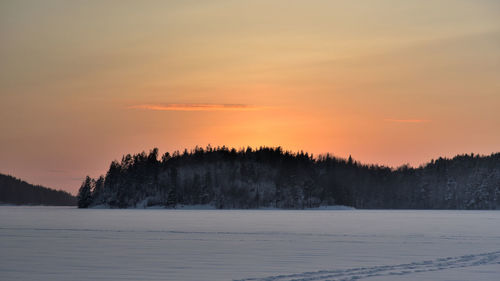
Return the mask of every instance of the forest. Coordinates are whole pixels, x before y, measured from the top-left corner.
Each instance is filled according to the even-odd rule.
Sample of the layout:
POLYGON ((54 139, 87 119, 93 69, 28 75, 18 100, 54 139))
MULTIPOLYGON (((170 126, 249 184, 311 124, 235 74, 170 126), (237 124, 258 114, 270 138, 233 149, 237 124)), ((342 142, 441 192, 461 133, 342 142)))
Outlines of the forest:
POLYGON ((500 209, 500 152, 487 156, 470 154, 458 155, 451 159, 440 158, 418 167, 403 166, 395 168, 377 165, 362 164, 350 158, 344 159, 327 154, 315 157, 307 152, 296 152, 286 151, 279 147, 244 148, 240 149, 207 146, 206 148, 196 147, 189 151, 166 153, 160 156, 157 148, 133 155, 127 154, 119 161, 113 161, 106 174, 95 179, 87 176, 79 189, 77 205, 81 208, 100 206, 112 208, 144 208, 152 206, 162 206, 169 208, 192 205, 209 205, 218 209, 240 209, 263 208, 300 209, 334 205, 343 205, 366 209, 500 209))
POLYGON ((33 185, 11 176, 0 174, 0 203, 6 204, 27 205, 40 205, 63 206, 75 206, 77 202, 76 198, 69 193, 62 191, 52 189, 38 185, 33 185))

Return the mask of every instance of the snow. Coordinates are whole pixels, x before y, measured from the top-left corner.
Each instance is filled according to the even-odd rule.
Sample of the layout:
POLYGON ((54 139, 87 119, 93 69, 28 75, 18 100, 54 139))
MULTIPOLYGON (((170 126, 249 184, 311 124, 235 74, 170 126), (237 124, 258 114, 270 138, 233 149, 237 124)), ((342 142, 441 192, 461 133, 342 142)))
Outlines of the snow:
POLYGON ((281 280, 428 280, 496 280, 500 274, 500 211, 328 210, 204 210, 203 205, 196 209, 79 209, 68 207, 34 207, 0 206, 0 280, 281 280))
MULTIPOLYGON (((166 207, 163 205, 157 205, 147 206, 147 199, 137 204, 135 207, 131 207, 127 209, 171 209, 194 210, 214 210, 217 208, 214 206, 209 204, 187 205, 177 204, 175 208, 170 207, 166 207)), ((355 208, 349 206, 339 205, 327 205, 314 208, 306 208, 303 210, 355 210, 355 208)), ((108 205, 99 204, 101 205, 95 205, 88 208, 92 209, 110 209, 112 208, 108 205)), ((271 207, 261 207, 251 210, 286 210, 286 209, 271 207)), ((230 209, 233 210, 249 210, 247 209, 230 209)))
POLYGON ((355 208, 347 206, 341 205, 332 205, 330 206, 321 206, 317 208, 306 208, 309 210, 354 210, 355 208))

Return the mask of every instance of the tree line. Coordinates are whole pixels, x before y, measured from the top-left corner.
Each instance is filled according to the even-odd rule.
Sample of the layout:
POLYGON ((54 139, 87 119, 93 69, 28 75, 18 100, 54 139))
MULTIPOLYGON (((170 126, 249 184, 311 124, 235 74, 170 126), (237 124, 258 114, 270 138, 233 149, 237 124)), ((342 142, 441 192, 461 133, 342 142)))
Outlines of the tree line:
POLYGON ((418 209, 500 209, 500 153, 483 156, 471 154, 459 155, 451 159, 440 158, 416 168, 405 165, 397 168, 362 164, 350 158, 344 159, 327 154, 316 157, 303 151, 294 153, 278 147, 267 147, 239 149, 207 146, 206 148, 196 147, 189 151, 166 153, 160 156, 156 147, 147 153, 127 154, 119 161, 113 161, 106 174, 95 179, 87 177, 78 192, 78 206, 82 208, 100 205, 115 208, 162 206, 173 208, 179 205, 210 205, 220 209, 269 207, 291 209, 315 208, 324 205, 344 205, 359 208, 418 209))
POLYGON ((0 203, 14 204, 19 205, 41 205, 64 206, 73 206, 77 204, 76 198, 67 192, 52 189, 38 185, 33 185, 11 176, 0 174, 0 203))

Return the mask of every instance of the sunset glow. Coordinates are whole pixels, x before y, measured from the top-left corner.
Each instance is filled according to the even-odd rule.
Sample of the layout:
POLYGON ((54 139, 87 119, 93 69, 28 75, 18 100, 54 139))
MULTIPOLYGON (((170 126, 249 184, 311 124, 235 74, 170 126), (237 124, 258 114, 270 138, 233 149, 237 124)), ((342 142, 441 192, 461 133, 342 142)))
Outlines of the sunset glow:
POLYGON ((247 105, 237 104, 145 104, 141 105, 134 105, 127 108, 134 109, 140 109, 160 111, 213 111, 236 110, 256 110, 260 108, 247 105))
POLYGON ((408 163, 417 166, 436 157, 468 153, 489 154, 500 150, 500 1, 401 1, 397 0, 365 1, 51 1, 1 1, 0 10, 0 172, 52 187, 75 192, 86 175, 96 176, 104 173, 113 159, 121 159, 122 155, 158 147, 161 153, 207 145, 237 147, 281 146, 292 151, 304 150, 315 155, 329 153, 341 157, 351 156, 360 162, 396 166, 408 163))

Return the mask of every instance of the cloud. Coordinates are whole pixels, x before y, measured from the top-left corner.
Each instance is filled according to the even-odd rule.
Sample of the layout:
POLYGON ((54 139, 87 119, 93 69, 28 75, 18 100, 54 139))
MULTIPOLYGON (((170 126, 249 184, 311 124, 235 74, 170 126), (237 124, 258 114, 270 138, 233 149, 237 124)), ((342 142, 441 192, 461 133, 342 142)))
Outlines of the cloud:
POLYGON ((184 104, 143 104, 130 106, 127 108, 134 109, 138 109, 158 111, 237 111, 258 110, 263 108, 249 105, 241 104, 214 104, 192 103, 186 103, 184 104))
POLYGON ((426 123, 431 122, 431 120, 423 119, 385 119, 383 120, 387 122, 402 123, 426 123))

